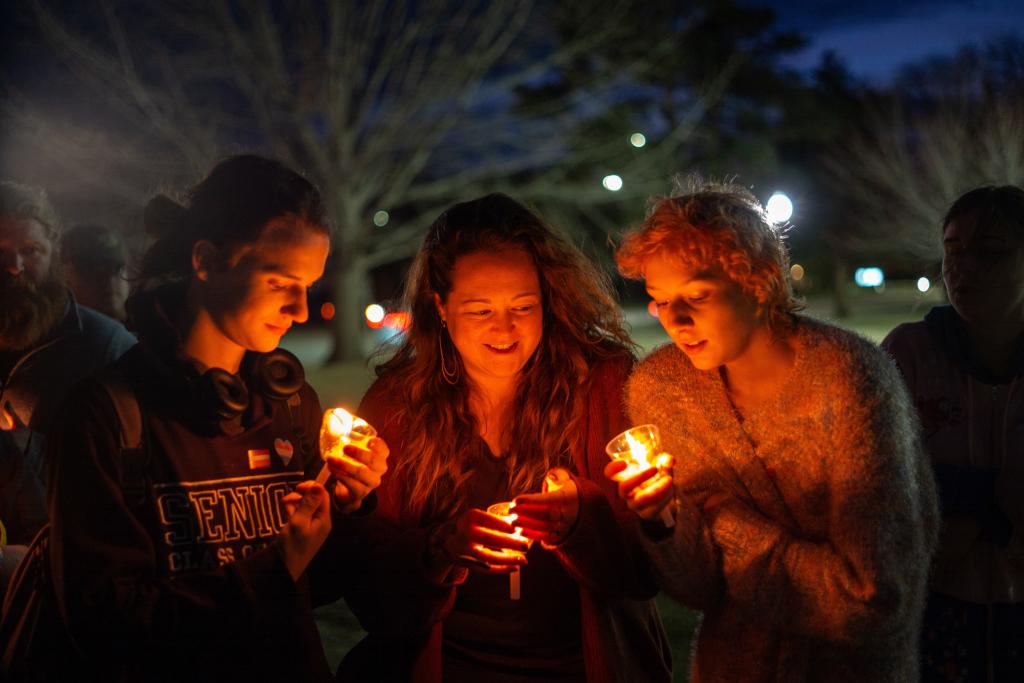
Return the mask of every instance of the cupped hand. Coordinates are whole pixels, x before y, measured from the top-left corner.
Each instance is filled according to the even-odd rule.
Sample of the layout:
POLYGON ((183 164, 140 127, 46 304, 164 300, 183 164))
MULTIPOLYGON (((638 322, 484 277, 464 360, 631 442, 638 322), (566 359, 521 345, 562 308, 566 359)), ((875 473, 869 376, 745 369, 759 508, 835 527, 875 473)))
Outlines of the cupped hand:
POLYGON ((285 563, 293 579, 297 581, 326 539, 331 529, 330 504, 328 495, 324 487, 314 481, 303 481, 282 499, 288 517, 279 534, 279 538, 285 563))
POLYGON ((540 493, 524 494, 517 497, 512 511, 517 515, 515 525, 523 529, 523 535, 532 540, 554 545, 563 542, 575 525, 579 515, 580 505, 578 488, 575 481, 566 469, 558 467, 551 470, 545 478, 544 492, 540 493))
POLYGON ((492 574, 510 573, 528 562, 525 555, 530 546, 526 539, 514 536, 515 527, 501 518, 479 509, 467 509, 455 519, 438 528, 433 546, 436 550, 434 560, 437 564, 444 563, 460 565, 475 571, 492 574))
POLYGON ((658 519, 666 507, 671 503, 673 496, 673 483, 671 475, 673 461, 669 458, 661 461, 662 467, 649 467, 631 476, 621 477, 628 466, 626 462, 612 459, 604 469, 604 475, 617 483, 618 496, 626 502, 627 506, 641 518, 652 521, 658 519))
POLYGON ((383 476, 387 469, 388 446, 382 438, 374 437, 368 443, 366 449, 352 444, 344 445, 341 457, 327 457, 326 463, 335 481, 333 492, 336 503, 341 511, 346 513, 358 510, 366 496, 380 485, 383 476))

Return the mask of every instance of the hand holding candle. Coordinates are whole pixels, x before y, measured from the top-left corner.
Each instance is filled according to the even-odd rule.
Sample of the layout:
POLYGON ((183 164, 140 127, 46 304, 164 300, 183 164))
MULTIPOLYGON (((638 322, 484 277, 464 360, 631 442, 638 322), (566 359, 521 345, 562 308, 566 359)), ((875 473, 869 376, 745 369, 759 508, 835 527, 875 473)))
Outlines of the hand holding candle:
MULTIPOLYGON (((509 524, 513 524, 517 520, 518 514, 512 510, 513 506, 513 502, 501 502, 490 505, 487 510, 488 513, 500 518, 509 524)), ((519 567, 516 566, 509 575, 510 592, 509 596, 511 600, 519 600, 521 596, 521 575, 519 567)), ((516 538, 524 538, 523 531, 521 527, 516 526, 512 536, 516 538)), ((509 550, 502 550, 503 554, 522 554, 517 551, 509 550)), ((527 540, 528 546, 531 541, 527 540)))
POLYGON ((375 429, 365 421, 342 408, 334 408, 325 412, 321 426, 319 439, 320 451, 325 463, 315 481, 324 485, 332 475, 336 481, 332 491, 341 510, 348 513, 358 509, 366 495, 380 484, 381 478, 387 469, 386 461, 389 451, 386 443, 378 437, 375 429))
POLYGON ((619 494, 635 512, 648 519, 659 518, 668 527, 674 526, 674 518, 669 504, 673 496, 671 472, 673 461, 670 455, 661 452, 658 428, 653 424, 634 427, 618 435, 607 444, 606 451, 612 460, 605 469, 605 475, 618 483, 619 494))
POLYGON ((431 545, 434 565, 460 565, 475 571, 492 574, 509 573, 526 563, 525 554, 529 548, 529 541, 516 533, 515 527, 503 517, 471 507, 454 519, 436 529, 431 545))
POLYGON ((517 525, 523 529, 523 535, 530 539, 539 541, 545 544, 556 545, 564 541, 576 523, 579 513, 579 496, 576 484, 566 469, 559 467, 551 470, 544 479, 543 492, 519 495, 515 500, 514 512, 518 515, 517 525))

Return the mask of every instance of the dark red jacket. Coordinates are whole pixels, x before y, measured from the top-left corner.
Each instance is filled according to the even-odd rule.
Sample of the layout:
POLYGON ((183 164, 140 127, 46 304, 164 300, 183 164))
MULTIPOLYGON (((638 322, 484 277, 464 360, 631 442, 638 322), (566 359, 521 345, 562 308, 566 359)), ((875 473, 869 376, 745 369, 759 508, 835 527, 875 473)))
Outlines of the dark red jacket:
MULTIPOLYGON (((634 515, 619 502, 614 485, 602 475, 608 459, 603 448, 609 439, 627 427, 622 406, 622 388, 632 364, 625 358, 596 364, 587 391, 587 410, 583 425, 586 435, 584 447, 573 452, 575 475, 581 501, 579 521, 566 541, 554 551, 568 574, 579 583, 584 661, 588 681, 654 682, 671 680, 671 656, 664 631, 652 599, 657 592, 639 545, 634 515)), ((400 482, 388 475, 377 492, 379 505, 372 515, 349 522, 349 533, 358 536, 357 574, 351 578, 345 597, 369 635, 343 663, 339 680, 387 680, 440 681, 443 622, 452 607, 465 570, 452 572, 447 582, 440 584, 430 579, 422 561, 433 526, 423 524, 420 514, 405 502, 400 482)), ((401 461, 406 434, 391 405, 397 396, 388 391, 386 380, 379 380, 370 388, 359 409, 359 415, 377 427, 391 449, 389 468, 393 473, 401 461)))

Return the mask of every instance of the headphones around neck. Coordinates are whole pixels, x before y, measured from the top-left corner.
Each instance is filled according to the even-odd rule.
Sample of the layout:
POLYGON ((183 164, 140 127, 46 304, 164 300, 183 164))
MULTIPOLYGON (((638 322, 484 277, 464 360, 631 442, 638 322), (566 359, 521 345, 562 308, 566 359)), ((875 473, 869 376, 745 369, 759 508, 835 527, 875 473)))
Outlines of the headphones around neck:
POLYGON ((210 368, 193 382, 193 391, 201 414, 211 420, 228 421, 239 417, 250 405, 250 391, 255 391, 272 400, 288 400, 300 390, 305 382, 304 370, 300 362, 292 353, 280 348, 267 353, 248 354, 238 375, 219 368, 210 368))

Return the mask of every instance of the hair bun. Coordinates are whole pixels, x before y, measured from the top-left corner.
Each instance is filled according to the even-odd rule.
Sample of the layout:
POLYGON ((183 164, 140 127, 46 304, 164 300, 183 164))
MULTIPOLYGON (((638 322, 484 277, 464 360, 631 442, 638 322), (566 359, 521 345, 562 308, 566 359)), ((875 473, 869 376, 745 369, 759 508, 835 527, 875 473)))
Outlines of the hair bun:
POLYGON ((165 195, 159 194, 152 198, 145 207, 143 216, 146 233, 158 240, 173 237, 180 234, 184 227, 186 219, 187 209, 165 195))

